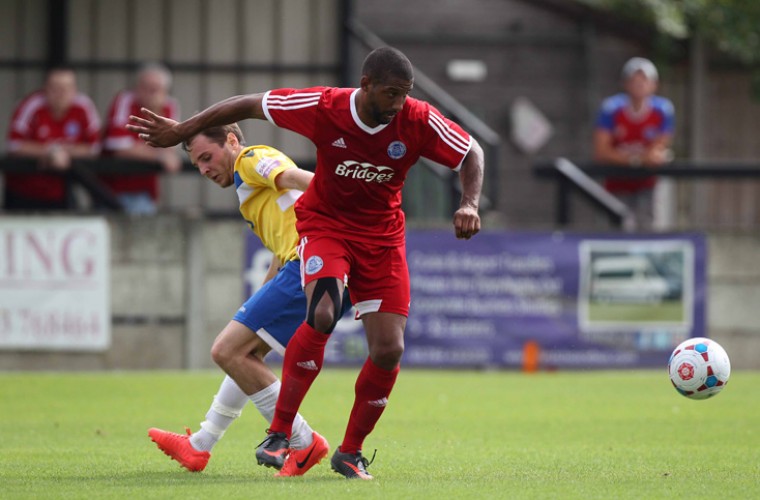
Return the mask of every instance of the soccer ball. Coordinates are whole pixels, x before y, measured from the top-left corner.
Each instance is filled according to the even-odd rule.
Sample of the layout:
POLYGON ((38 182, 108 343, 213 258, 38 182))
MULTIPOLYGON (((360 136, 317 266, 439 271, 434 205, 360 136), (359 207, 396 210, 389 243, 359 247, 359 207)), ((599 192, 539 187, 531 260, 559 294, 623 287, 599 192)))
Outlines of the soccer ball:
POLYGON ((700 400, 709 398, 719 393, 726 385, 730 376, 730 361, 726 352, 717 342, 706 338, 697 337, 688 339, 677 346, 671 355, 668 365, 669 376, 673 385, 678 392, 688 398, 700 400))

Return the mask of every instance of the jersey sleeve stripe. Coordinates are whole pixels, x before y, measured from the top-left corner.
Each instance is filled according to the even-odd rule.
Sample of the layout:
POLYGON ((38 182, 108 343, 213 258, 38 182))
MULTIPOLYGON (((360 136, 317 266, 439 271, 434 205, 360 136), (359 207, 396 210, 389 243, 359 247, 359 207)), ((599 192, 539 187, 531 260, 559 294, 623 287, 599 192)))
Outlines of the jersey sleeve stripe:
POLYGON ((79 93, 73 101, 80 106, 84 111, 87 117, 89 124, 88 131, 97 135, 100 131, 101 125, 100 120, 100 116, 94 102, 84 94, 79 93))
POLYGON ((320 98, 318 97, 298 97, 300 98, 284 99, 278 99, 270 98, 269 101, 270 105, 274 104, 279 105, 298 104, 306 102, 318 102, 320 98))
POLYGON ((318 101, 314 101, 316 102, 311 102, 302 104, 290 105, 275 105, 269 104, 268 109, 291 110, 292 110, 316 106, 318 105, 318 101))
POLYGON ((314 98, 308 98, 286 99, 275 99, 269 98, 269 105, 292 105, 306 103, 311 102, 316 103, 319 101, 319 97, 314 98))
POLYGON ((444 142, 454 150, 461 154, 466 154, 468 151, 470 146, 469 141, 464 142, 461 136, 452 137, 451 132, 452 132, 447 126, 445 130, 442 125, 431 119, 429 122, 430 126, 434 129, 441 139, 444 142))
POLYGON ((303 99, 318 99, 323 94, 320 92, 310 92, 306 93, 295 93, 287 95, 276 95, 268 94, 268 100, 272 102, 277 102, 294 100, 303 99))
POLYGON ((439 116, 433 113, 430 113, 429 116, 431 123, 435 122, 440 126, 440 130, 444 132, 453 142, 457 142, 461 147, 469 147, 469 142, 471 142, 453 129, 439 116))
POLYGON ((45 104, 45 97, 41 94, 36 94, 25 101, 22 105, 21 111, 16 119, 13 123, 12 128, 20 134, 25 135, 28 133, 32 116, 45 104))
POLYGON ((120 127, 127 125, 132 103, 132 96, 127 93, 122 93, 117 96, 114 115, 111 123, 115 126, 120 127))
POLYGON ((276 123, 271 115, 270 110, 294 110, 318 105, 321 98, 321 92, 301 93, 296 93, 285 96, 275 95, 269 91, 265 93, 262 105, 267 120, 276 125, 276 123))
POLYGON ((271 109, 297 109, 318 104, 321 98, 321 93, 298 93, 285 96, 281 96, 269 94, 267 96, 267 106, 271 109))

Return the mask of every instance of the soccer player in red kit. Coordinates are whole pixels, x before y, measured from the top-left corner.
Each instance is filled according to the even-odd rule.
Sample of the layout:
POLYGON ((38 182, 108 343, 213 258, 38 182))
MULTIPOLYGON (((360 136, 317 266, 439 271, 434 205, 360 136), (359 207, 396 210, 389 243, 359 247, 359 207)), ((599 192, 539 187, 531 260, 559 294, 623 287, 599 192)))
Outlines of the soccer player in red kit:
POLYGON ((206 127, 251 118, 264 119, 308 137, 317 146, 317 167, 312 184, 296 204, 297 226, 300 238, 301 272, 307 300, 306 318, 289 343, 283 364, 282 385, 269 433, 256 452, 258 463, 277 468, 281 467, 288 452, 292 422, 305 395, 321 369, 325 346, 339 316, 343 288, 348 283, 350 295, 366 330, 369 355, 355 383, 355 400, 342 443, 331 459, 332 468, 347 478, 372 479, 361 451, 364 440, 373 429, 384 410, 397 377, 404 345, 403 335, 410 304, 410 286, 405 250, 405 218, 401 208, 401 191, 408 171, 422 156, 459 171, 464 193, 453 221, 457 238, 469 239, 481 229, 478 208, 483 176, 483 151, 474 139, 430 104, 407 96, 413 88, 413 69, 408 59, 396 49, 386 47, 373 50, 364 61, 360 85, 358 89, 322 87, 303 89, 279 89, 227 99, 180 123, 149 113, 148 118, 132 117, 132 128, 150 145, 168 147, 206 127))

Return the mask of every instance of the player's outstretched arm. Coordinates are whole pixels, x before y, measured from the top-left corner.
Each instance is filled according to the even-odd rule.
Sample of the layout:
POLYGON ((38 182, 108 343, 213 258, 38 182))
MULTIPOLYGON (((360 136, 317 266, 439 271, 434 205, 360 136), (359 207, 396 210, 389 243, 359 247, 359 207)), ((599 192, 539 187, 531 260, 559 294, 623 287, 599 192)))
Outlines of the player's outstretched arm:
POLYGON ((144 108, 141 111, 146 117, 130 116, 130 124, 126 127, 131 131, 136 132, 148 145, 156 147, 171 147, 189 138, 210 127, 225 125, 252 118, 257 119, 265 119, 262 104, 264 93, 258 93, 231 97, 217 103, 186 120, 181 123, 156 114, 144 108))
POLYGON ((284 171, 277 176, 275 180, 275 183, 278 189, 296 189, 302 191, 306 191, 314 175, 312 172, 300 169, 301 168, 292 168, 284 171))
POLYGON ((460 172, 460 181, 462 185, 462 196, 459 209, 455 212, 453 220, 457 239, 469 239, 480 231, 480 218, 478 213, 480 193, 481 195, 484 173, 484 153, 478 142, 473 138, 470 150, 464 160, 460 172))

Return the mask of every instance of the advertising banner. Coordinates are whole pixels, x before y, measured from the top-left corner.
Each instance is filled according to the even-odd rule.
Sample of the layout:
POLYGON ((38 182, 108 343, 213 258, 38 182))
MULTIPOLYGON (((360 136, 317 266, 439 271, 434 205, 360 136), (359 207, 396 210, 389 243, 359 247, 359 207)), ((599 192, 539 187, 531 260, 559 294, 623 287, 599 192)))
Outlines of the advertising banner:
MULTIPOLYGON (((497 232, 483 232, 467 242, 456 240, 450 231, 411 231, 407 232, 407 253, 411 283, 412 303, 405 336, 404 365, 432 367, 491 367, 520 368, 530 364, 542 369, 569 368, 602 368, 664 366, 672 348, 685 338, 705 335, 705 271, 706 253, 704 237, 697 234, 640 235, 497 232)), ((344 318, 332 336, 326 355, 326 361, 341 364, 361 363, 366 356, 366 342, 360 322, 344 318)), ((249 262, 255 261, 256 237, 249 237, 249 262)))
POLYGON ((110 253, 109 229, 104 219, 76 217, 25 217, 3 217, 0 221, 0 349, 101 351, 110 347, 110 253))

